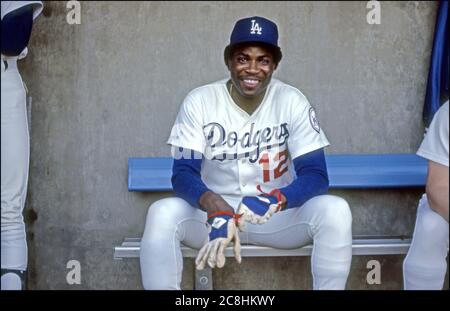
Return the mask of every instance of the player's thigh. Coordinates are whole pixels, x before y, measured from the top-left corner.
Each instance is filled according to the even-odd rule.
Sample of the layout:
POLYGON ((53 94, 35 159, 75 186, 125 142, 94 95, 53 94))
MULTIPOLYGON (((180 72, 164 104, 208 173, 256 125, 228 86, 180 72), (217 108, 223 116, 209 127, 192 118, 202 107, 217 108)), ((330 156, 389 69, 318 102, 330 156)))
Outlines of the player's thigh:
POLYGON ((300 247, 312 243, 314 236, 320 228, 329 227, 336 227, 350 232, 352 219, 350 209, 346 201, 339 197, 331 195, 321 195, 312 198, 299 207, 290 209, 274 214, 267 223, 260 225, 254 225, 248 224, 244 234, 242 234, 242 240, 246 243, 265 245, 278 248, 291 248, 300 247))
POLYGON ((297 248, 312 243, 313 239, 311 223, 301 217, 300 208, 294 208, 276 214, 268 220, 268 222, 264 224, 246 224, 245 231, 240 234, 242 244, 249 244, 262 245, 277 248, 297 248))

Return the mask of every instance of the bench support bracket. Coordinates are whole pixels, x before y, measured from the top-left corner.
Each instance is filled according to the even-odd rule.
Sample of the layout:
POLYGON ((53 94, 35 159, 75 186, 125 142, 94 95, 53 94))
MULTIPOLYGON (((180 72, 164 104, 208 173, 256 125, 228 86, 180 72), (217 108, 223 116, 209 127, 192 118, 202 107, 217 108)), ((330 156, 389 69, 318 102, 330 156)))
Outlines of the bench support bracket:
POLYGON ((210 267, 206 267, 202 270, 197 270, 194 266, 195 272, 195 282, 194 289, 197 290, 212 290, 212 270, 210 267))

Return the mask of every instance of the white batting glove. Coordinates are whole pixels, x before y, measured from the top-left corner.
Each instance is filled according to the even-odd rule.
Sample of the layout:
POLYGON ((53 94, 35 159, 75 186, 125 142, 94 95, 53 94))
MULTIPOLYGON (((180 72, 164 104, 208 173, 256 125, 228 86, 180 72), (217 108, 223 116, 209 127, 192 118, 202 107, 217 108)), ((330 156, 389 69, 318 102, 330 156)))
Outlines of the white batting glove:
POLYGON ((232 240, 234 244, 233 249, 235 258, 238 263, 241 263, 241 257, 240 253, 241 247, 236 222, 238 217, 234 214, 230 213, 220 213, 211 215, 208 219, 208 222, 211 226, 211 230, 208 239, 205 244, 200 250, 195 261, 197 270, 203 270, 206 264, 206 261, 211 268, 222 268, 225 263, 225 259, 224 250, 232 240))
MULTIPOLYGON (((248 222, 254 224, 264 224, 271 218, 273 214, 281 210, 282 204, 280 191, 277 188, 269 193, 264 193, 263 195, 255 196, 247 196, 243 198, 237 210, 237 214, 242 216, 239 220, 238 225, 239 230, 245 230, 245 223, 248 222)), ((260 186, 258 185, 258 189, 262 192, 260 186)))

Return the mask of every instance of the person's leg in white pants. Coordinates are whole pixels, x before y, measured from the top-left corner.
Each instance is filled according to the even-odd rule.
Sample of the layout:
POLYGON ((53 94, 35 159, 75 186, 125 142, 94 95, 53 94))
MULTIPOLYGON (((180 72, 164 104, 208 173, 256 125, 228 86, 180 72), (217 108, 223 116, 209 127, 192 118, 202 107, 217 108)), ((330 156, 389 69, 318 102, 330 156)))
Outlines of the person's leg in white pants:
POLYGON ((311 263, 313 279, 313 289, 318 290, 326 289, 333 290, 344 290, 350 269, 352 256, 352 220, 351 211, 346 201, 340 197, 329 195, 323 195, 314 197, 298 208, 293 208, 276 214, 264 225, 249 225, 241 235, 241 242, 286 249, 298 248, 313 243, 313 249, 311 259, 311 263))
POLYGON ((208 228, 206 225, 207 216, 205 212, 193 207, 183 200, 179 198, 166 198, 153 203, 150 207, 147 214, 145 229, 141 242, 140 261, 142 280, 145 289, 157 289, 178 290, 180 289, 183 264, 183 260, 180 242, 190 247, 196 249, 200 249, 208 235, 208 228))
POLYGON ((411 245, 403 263, 404 290, 439 290, 443 288, 444 281, 447 268, 447 263, 446 259, 448 251, 449 239, 449 223, 441 216, 430 208, 425 194, 420 201, 417 213, 415 226, 411 245))
POLYGON ((22 213, 24 208, 27 189, 29 162, 29 136, 26 111, 26 96, 20 75, 16 68, 9 68, 1 73, 1 267, 2 271, 1 282, 1 289, 11 289, 18 290, 22 288, 22 281, 19 275, 23 276, 27 266, 27 250, 25 226, 22 213))
MULTIPOLYGON (((312 271, 314 280, 313 289, 344 289, 350 268, 352 252, 351 213, 346 201, 338 197, 327 195, 316 197, 305 203, 302 207, 288 210, 275 214, 266 224, 260 225, 247 224, 245 231, 240 233, 242 242, 269 246, 277 248, 297 248, 314 242, 312 258, 312 271)), ((198 249, 203 245, 208 233, 206 223, 206 213, 191 206, 183 200, 176 198, 170 198, 155 202, 149 209, 144 233, 141 244, 141 250, 140 259, 143 284, 145 289, 180 289, 183 259, 180 248, 180 242, 188 246, 198 249)), ((237 204, 231 204, 235 209, 237 204)))

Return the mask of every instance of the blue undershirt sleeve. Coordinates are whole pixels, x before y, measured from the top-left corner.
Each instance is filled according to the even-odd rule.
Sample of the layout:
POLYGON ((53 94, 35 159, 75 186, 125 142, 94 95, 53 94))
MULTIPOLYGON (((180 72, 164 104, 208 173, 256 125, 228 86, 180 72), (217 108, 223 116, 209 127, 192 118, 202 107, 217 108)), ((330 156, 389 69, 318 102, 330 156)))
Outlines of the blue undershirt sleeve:
POLYGON ((24 49, 28 45, 31 34, 33 21, 33 5, 27 5, 5 15, 1 21, 1 54, 8 56, 18 56, 24 49))
POLYGON ((183 199, 193 206, 200 209, 199 200, 203 193, 210 191, 206 186, 202 180, 200 172, 201 170, 202 159, 174 159, 171 182, 172 182, 173 189, 176 195, 177 196, 183 199))
POLYGON ((325 194, 328 192, 329 182, 324 153, 322 148, 297 157, 293 161, 297 177, 290 185, 280 189, 281 193, 286 197, 287 201, 286 209, 297 207, 299 207, 314 196, 325 194))

